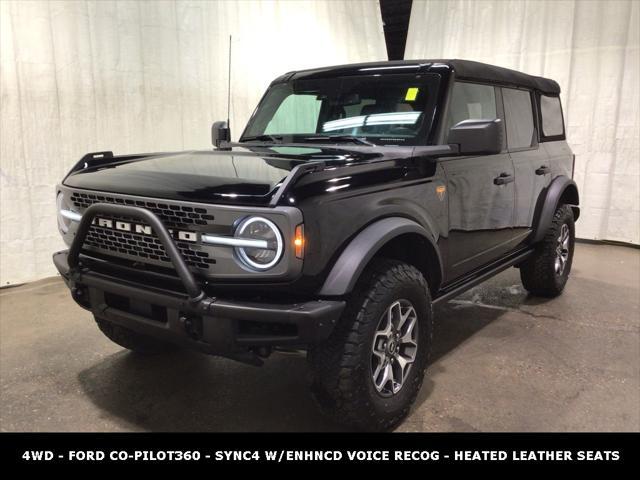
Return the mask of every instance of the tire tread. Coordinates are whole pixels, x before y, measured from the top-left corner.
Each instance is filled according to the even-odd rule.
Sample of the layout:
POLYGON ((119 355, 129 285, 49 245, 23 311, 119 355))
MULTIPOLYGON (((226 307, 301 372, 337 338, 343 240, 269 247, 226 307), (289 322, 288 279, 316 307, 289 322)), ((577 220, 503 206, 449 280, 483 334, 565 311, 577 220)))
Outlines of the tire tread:
MULTIPOLYGON (((356 379, 361 363, 362 354, 368 355, 366 336, 371 322, 378 322, 380 318, 374 318, 368 311, 369 304, 380 302, 388 291, 407 281, 419 283, 427 296, 427 303, 431 311, 431 305, 427 283, 420 271, 414 267, 398 261, 386 259, 377 259, 365 272, 360 280, 343 314, 342 319, 328 340, 310 352, 310 359, 314 377, 312 391, 321 408, 340 421, 364 430, 389 430, 406 416, 422 384, 423 374, 413 376, 414 385, 404 385, 414 390, 409 403, 399 412, 386 418, 381 418, 375 414, 365 391, 356 379)), ((433 315, 429 310, 427 317, 428 344, 431 344, 433 315)))
POLYGON ((570 206, 564 204, 559 206, 554 214, 551 225, 541 242, 537 245, 535 253, 522 264, 520 268, 521 279, 524 286, 531 294, 544 297, 554 297, 560 295, 564 289, 571 266, 573 251, 572 246, 569 262, 562 277, 558 277, 555 273, 554 266, 556 254, 556 241, 562 224, 568 223, 572 236, 574 231, 573 218, 573 212, 570 206))

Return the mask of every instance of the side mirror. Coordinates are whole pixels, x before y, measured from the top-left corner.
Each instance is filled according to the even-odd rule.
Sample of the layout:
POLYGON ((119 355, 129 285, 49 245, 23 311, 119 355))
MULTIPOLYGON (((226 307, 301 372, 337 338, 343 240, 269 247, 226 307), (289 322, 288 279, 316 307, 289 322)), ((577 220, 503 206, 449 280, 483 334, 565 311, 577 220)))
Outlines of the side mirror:
POLYGON ((486 120, 474 120, 470 119, 459 122, 449 130, 448 143, 458 145, 458 151, 460 155, 481 154, 497 154, 502 151, 504 132, 504 127, 503 123, 500 119, 486 120))
POLYGON ((215 148, 220 149, 222 144, 230 141, 231 136, 229 127, 227 121, 217 121, 212 124, 211 131, 212 143, 215 148))

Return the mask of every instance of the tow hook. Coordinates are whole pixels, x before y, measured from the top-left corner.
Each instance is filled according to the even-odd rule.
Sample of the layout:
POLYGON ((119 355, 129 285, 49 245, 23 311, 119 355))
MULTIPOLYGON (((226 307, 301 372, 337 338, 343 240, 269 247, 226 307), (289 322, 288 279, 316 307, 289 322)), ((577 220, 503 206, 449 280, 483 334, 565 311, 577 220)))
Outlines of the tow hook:
POLYGON ((90 302, 89 303, 88 289, 82 286, 76 285, 71 288, 71 293, 72 297, 77 303, 86 308, 89 308, 90 302))
POLYGON ((203 333, 202 319, 199 317, 195 317, 181 316, 180 321, 184 327, 185 331, 191 338, 195 340, 201 340, 203 333))

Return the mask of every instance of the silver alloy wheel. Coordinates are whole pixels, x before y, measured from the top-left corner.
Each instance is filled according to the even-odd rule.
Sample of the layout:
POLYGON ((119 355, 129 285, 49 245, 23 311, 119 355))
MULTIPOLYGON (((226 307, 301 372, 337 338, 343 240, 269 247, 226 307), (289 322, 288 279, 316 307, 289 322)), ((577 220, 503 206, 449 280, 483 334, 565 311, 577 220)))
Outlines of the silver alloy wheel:
POLYGON ((414 306, 407 300, 401 299, 392 303, 380 318, 373 340, 371 360, 371 372, 373 384, 378 392, 384 396, 391 396, 398 393, 401 389, 415 360, 418 346, 418 319, 414 306))
POLYGON ((557 240, 556 250, 555 269, 555 273, 558 275, 562 275, 566 267, 569 257, 569 247, 570 233, 569 228, 567 224, 563 224, 561 228, 560 234, 557 240))

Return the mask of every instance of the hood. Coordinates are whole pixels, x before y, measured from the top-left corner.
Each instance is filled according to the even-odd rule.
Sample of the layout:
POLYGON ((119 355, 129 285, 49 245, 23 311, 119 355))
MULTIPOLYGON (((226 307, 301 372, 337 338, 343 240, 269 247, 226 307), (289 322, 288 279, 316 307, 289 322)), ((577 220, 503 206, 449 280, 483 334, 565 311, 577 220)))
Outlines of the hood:
POLYGON ((108 163, 72 171, 63 182, 66 186, 90 190, 205 203, 223 203, 239 205, 266 205, 294 167, 302 163, 324 161, 328 166, 369 160, 380 157, 380 153, 351 151, 346 149, 277 145, 264 146, 236 147, 228 151, 192 151, 136 157, 115 157, 108 163))

